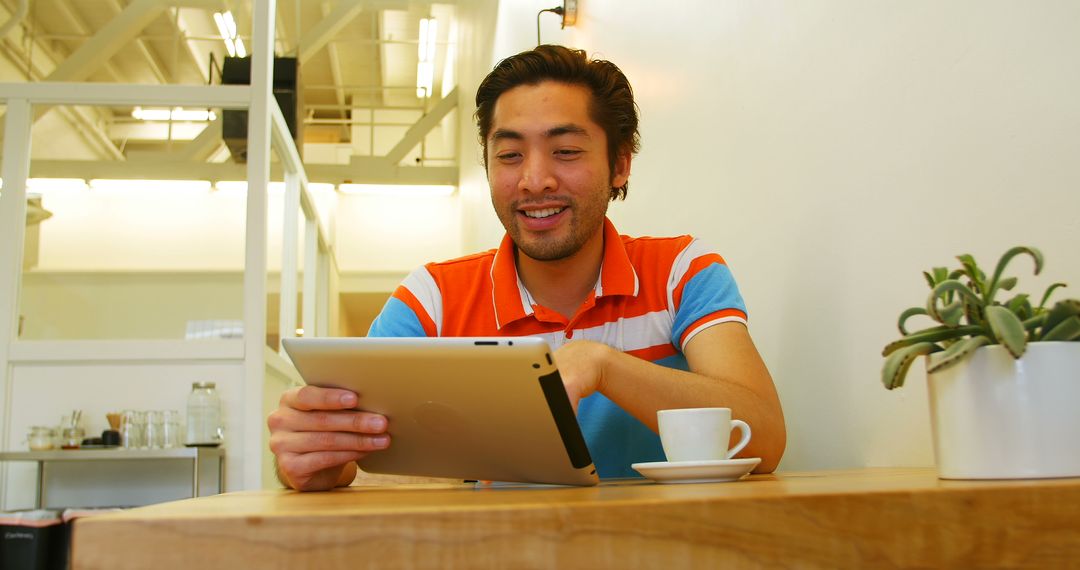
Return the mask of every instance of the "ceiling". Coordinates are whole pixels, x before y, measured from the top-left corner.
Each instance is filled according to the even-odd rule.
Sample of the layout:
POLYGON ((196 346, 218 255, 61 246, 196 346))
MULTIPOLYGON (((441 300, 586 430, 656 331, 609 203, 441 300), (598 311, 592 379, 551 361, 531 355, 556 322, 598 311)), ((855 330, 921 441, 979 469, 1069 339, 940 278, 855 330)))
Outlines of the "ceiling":
MULTIPOLYGON (((376 112, 396 112, 399 127, 403 111, 410 122, 436 112, 443 118, 457 101, 438 106, 443 94, 442 78, 452 59, 456 0, 277 0, 276 9, 275 55, 298 58, 304 142, 347 144, 357 135, 356 124, 369 124, 376 112), (433 17, 438 21, 432 92, 427 98, 416 96, 420 19, 433 17)), ((228 52, 214 19, 214 13, 228 11, 234 16, 239 37, 250 47, 254 0, 0 0, 0 25, 25 7, 25 14, 0 42, 0 81, 75 81, 182 85, 220 83, 220 67, 228 52)), ((141 161, 170 156, 212 163, 229 162, 230 156, 212 122, 170 121, 146 122, 132 117, 133 108, 88 108, 66 107, 56 109, 68 131, 99 161, 141 161)), ((371 169, 378 156, 348 161, 371 169)), ((444 167, 435 177, 446 183, 451 171, 444 167)), ((390 166, 401 164, 406 153, 396 153, 390 166)), ((410 159, 409 165, 421 171, 426 165, 410 159)), ((339 172, 328 178, 347 179, 349 172, 339 172)))

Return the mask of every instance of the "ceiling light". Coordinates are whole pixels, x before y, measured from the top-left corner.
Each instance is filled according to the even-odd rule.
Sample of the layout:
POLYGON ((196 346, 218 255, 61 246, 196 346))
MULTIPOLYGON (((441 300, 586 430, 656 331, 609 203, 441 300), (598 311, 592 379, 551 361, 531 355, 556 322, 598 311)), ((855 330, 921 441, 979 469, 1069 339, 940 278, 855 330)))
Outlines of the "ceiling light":
POLYGON ((221 37, 224 42, 230 57, 246 57, 247 53, 243 41, 239 38, 235 19, 229 10, 223 13, 217 12, 212 15, 221 37))
POLYGON ((219 192, 230 193, 246 193, 247 183, 246 181, 217 181, 214 185, 214 189, 219 192))
POLYGON ((357 195, 377 195, 402 197, 407 196, 448 196, 453 194, 457 187, 450 185, 382 185, 360 184, 342 184, 338 186, 338 191, 344 194, 357 195))
POLYGON ((60 178, 32 178, 27 180, 27 189, 28 193, 43 194, 47 192, 64 191, 80 191, 88 189, 86 181, 82 179, 60 178))
POLYGON ((196 180, 151 180, 129 179, 92 179, 89 185, 91 191, 104 191, 108 190, 142 192, 149 191, 191 191, 206 192, 210 190, 211 185, 210 181, 196 180))
POLYGON ((171 109, 146 109, 136 106, 132 112, 132 117, 140 120, 151 121, 169 121, 208 122, 216 120, 216 115, 213 111, 206 109, 192 109, 186 110, 182 108, 178 107, 171 109))
POLYGON ((417 79, 417 98, 429 97, 432 92, 434 69, 434 64, 437 41, 437 21, 433 18, 422 18, 420 22, 418 50, 417 79))

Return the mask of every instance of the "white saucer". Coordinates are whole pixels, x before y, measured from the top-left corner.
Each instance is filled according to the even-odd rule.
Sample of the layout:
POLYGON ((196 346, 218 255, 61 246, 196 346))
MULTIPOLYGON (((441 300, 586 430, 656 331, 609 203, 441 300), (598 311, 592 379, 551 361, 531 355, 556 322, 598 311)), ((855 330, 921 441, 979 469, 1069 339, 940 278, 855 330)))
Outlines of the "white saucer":
POLYGON ((632 464, 632 468, 648 478, 660 483, 692 483, 737 481, 748 473, 761 462, 761 458, 742 458, 738 459, 671 462, 653 462, 632 464))

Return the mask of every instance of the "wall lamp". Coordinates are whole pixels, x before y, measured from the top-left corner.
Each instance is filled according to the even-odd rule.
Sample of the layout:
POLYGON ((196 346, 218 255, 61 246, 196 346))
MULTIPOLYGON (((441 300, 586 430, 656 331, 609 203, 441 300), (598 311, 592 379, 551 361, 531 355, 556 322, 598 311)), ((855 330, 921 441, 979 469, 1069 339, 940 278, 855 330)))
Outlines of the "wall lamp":
POLYGON ((540 10, 537 16, 537 46, 542 44, 540 33, 540 17, 543 13, 548 12, 556 14, 561 16, 561 30, 568 26, 574 26, 577 20, 578 4, 577 0, 563 0, 563 5, 552 8, 540 10))

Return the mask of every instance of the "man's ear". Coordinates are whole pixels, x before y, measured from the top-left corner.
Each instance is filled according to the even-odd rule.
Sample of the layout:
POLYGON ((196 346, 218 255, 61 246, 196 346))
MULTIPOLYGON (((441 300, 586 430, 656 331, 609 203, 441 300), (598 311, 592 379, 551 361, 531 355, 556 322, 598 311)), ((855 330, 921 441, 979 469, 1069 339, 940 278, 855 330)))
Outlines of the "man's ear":
POLYGON ((628 152, 620 152, 615 161, 611 179, 611 186, 614 188, 620 188, 626 184, 630 175, 632 158, 632 153, 628 152))

